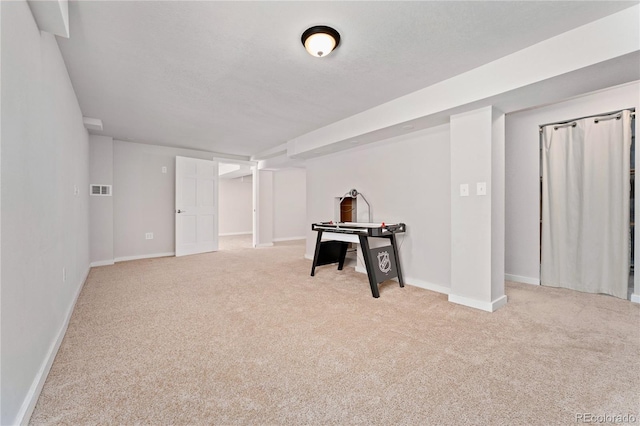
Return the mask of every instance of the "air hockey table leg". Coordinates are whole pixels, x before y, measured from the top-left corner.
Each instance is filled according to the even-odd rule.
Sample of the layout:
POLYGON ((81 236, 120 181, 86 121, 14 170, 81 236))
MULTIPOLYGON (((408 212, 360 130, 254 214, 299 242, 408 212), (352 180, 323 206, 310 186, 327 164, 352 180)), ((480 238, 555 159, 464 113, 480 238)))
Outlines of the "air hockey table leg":
POLYGON ((318 230, 317 233, 317 238, 314 256, 313 262, 310 276, 314 276, 315 272, 316 265, 318 260, 321 246, 321 242, 323 230, 318 230))
POLYGON ((339 270, 343 270, 344 265, 347 251, 349 244, 350 243, 344 242, 341 246, 339 257, 338 271, 339 270))
POLYGON ((391 244, 393 248, 394 256, 395 260, 398 279, 400 287, 404 287, 404 283, 403 278, 400 262, 399 256, 398 249, 396 242, 395 234, 391 234, 390 239, 391 244))
POLYGON ((371 257, 367 236, 360 235, 359 238, 367 272, 373 298, 380 298, 377 281, 376 283, 375 273, 373 269, 373 261, 371 257))

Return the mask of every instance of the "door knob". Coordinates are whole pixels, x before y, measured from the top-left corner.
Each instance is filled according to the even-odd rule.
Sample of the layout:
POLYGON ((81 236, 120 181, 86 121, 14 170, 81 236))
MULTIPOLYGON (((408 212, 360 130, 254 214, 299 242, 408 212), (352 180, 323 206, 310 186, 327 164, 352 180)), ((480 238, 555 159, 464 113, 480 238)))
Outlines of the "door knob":
POLYGON ((185 213, 186 211, 178 209, 177 212, 178 213, 185 213))

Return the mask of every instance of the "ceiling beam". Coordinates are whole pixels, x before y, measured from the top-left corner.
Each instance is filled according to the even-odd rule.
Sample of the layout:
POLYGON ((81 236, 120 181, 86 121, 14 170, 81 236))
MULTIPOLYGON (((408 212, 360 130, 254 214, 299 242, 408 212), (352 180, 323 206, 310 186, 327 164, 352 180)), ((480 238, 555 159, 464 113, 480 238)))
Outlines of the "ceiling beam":
POLYGON ((28 4, 39 29, 42 31, 63 37, 70 38, 69 25, 68 0, 28 0, 28 4))

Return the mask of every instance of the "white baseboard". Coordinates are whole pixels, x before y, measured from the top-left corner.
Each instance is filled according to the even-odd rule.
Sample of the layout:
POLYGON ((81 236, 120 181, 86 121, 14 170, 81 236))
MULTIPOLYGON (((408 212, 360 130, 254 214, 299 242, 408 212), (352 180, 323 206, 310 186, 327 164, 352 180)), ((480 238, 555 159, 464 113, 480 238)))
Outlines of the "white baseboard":
POLYGON ((489 312, 493 312, 503 306, 507 303, 507 297, 508 296, 504 295, 498 298, 491 302, 486 302, 456 295, 449 294, 448 298, 449 302, 450 302, 478 309, 489 312))
MULTIPOLYGON (((404 284, 407 285, 427 290, 439 293, 448 295, 450 292, 450 288, 422 280, 411 277, 403 276, 404 280, 404 284)), ((366 274, 366 268, 362 267, 355 267, 356 272, 360 272, 366 274)), ((397 281, 397 277, 392 280, 397 281)))
POLYGON ((114 259, 114 262, 120 262, 134 260, 146 259, 153 258, 164 257, 175 256, 175 252, 167 252, 165 253, 159 253, 142 255, 118 257, 114 259))
POLYGON ((245 235, 252 235, 252 232, 250 231, 248 232, 242 232, 224 233, 220 233, 219 236, 228 236, 245 235))
POLYGON ((107 260, 91 262, 90 267, 105 266, 112 265, 115 263, 113 259, 109 260, 107 260))
POLYGON ((260 243, 262 244, 258 244, 257 243, 256 248, 273 247, 275 245, 272 243, 260 243))
POLYGON ((410 277, 404 277, 405 284, 443 294, 450 294, 450 288, 440 285, 425 281, 410 277))
POLYGON ((46 356, 36 376, 33 381, 20 409, 16 417, 14 424, 24 425, 28 424, 53 363, 67 330, 69 322, 76 305, 77 300, 83 288, 89 273, 91 267, 88 267, 85 272, 80 284, 77 289, 72 302, 66 313, 64 321, 55 339, 52 343, 46 356))
POLYGON ((508 274, 505 273, 505 280, 507 281, 511 281, 528 284, 536 285, 540 285, 540 279, 538 278, 529 277, 516 275, 508 274))
POLYGON ((632 295, 631 293, 630 301, 634 303, 640 303, 640 294, 633 293, 632 295))
POLYGON ((276 238, 273 239, 274 242, 293 241, 298 240, 305 240, 306 238, 306 236, 300 236, 296 237, 292 237, 276 238))

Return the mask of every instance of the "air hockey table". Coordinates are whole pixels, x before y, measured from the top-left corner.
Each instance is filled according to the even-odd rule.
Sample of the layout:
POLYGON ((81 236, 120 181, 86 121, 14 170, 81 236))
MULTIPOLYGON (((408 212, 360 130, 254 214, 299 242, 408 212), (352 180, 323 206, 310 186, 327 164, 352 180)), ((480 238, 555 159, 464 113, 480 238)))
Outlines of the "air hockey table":
POLYGON ((397 277, 401 288, 404 284, 398 250, 396 243, 396 234, 406 232, 406 225, 402 223, 389 224, 381 223, 338 222, 321 222, 312 224, 312 230, 318 232, 311 273, 314 277, 316 267, 329 264, 338 263, 338 271, 343 269, 348 246, 350 242, 360 243, 373 298, 379 298, 378 284, 390 279, 397 277), (385 238, 390 241, 390 245, 377 248, 370 248, 368 238, 385 238))

